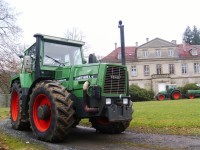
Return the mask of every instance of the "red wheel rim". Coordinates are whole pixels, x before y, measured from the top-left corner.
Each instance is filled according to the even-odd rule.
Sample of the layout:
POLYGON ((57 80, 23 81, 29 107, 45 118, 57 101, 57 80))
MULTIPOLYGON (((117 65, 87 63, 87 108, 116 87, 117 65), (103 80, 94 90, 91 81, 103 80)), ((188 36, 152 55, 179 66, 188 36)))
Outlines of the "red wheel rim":
POLYGON ((180 93, 178 92, 174 92, 173 97, 175 99, 179 99, 180 97, 180 93))
POLYGON ((38 107, 41 106, 46 105, 50 107, 51 110, 51 104, 47 96, 43 94, 39 94, 36 98, 33 105, 33 111, 32 109, 33 119, 36 127, 39 131, 43 132, 49 129, 51 121, 51 114, 49 118, 44 120, 39 118, 38 113, 38 107))
POLYGON ((107 120, 109 119, 104 118, 100 118, 96 120, 97 123, 101 125, 107 125, 111 123, 107 120))
POLYGON ((164 95, 159 95, 159 100, 164 100, 165 96, 164 98, 164 95))
POLYGON ((19 112, 19 97, 17 91, 13 91, 11 99, 11 110, 12 120, 15 121, 17 120, 19 112))
POLYGON ((191 99, 194 99, 194 95, 190 94, 192 95, 189 95, 190 100, 191 99))

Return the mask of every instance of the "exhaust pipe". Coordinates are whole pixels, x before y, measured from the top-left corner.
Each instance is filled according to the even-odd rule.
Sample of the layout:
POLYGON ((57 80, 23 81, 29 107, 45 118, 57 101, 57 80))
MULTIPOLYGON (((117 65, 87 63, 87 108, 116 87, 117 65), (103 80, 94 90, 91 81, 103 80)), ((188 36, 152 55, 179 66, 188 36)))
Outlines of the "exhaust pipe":
POLYGON ((88 106, 88 103, 89 97, 87 93, 87 90, 89 86, 89 82, 87 80, 83 85, 83 99, 84 103, 85 107, 84 105, 84 110, 87 112, 95 113, 99 112, 99 108, 92 108, 88 106))
POLYGON ((120 32, 121 46, 121 59, 122 65, 126 65, 125 60, 125 44, 124 31, 124 25, 122 25, 122 21, 120 19, 119 23, 118 28, 120 28, 120 32))

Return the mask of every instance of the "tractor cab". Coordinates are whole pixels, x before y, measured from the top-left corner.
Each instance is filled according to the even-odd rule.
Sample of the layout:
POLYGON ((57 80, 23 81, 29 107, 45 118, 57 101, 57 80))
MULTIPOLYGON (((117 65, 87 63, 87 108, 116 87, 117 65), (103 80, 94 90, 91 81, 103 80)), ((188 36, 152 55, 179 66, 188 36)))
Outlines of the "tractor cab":
POLYGON ((44 35, 39 34, 35 34, 36 39, 36 43, 35 43, 29 48, 25 51, 24 61, 23 65, 23 69, 22 72, 29 72, 36 71, 34 72, 33 73, 35 78, 33 79, 39 79, 37 78, 44 76, 42 77, 48 78, 52 77, 53 72, 55 72, 59 66, 61 70, 64 66, 64 68, 68 68, 75 65, 80 65, 84 63, 84 60, 82 52, 82 47, 84 44, 84 42, 67 39, 63 39, 61 38, 44 35))
POLYGON ((169 91, 177 89, 176 88, 176 84, 167 84, 166 87, 166 91, 169 91))

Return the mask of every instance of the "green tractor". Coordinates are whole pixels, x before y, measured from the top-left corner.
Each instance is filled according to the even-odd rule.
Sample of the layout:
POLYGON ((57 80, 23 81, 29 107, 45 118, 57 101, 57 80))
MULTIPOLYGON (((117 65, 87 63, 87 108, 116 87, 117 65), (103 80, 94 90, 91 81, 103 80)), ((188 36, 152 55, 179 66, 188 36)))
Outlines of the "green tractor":
POLYGON ((166 85, 166 89, 165 91, 161 91, 156 95, 156 99, 161 101, 167 99, 169 99, 176 100, 181 98, 181 94, 180 90, 176 88, 176 84, 168 84, 166 85))
POLYGON ((113 64, 97 63, 95 55, 90 55, 88 64, 85 63, 82 51, 83 42, 50 36, 39 34, 35 34, 36 42, 24 52, 22 69, 20 74, 12 78, 11 83, 11 100, 10 111, 12 128, 18 130, 32 129, 33 133, 37 139, 50 142, 62 141, 73 126, 74 127, 79 124, 80 120, 84 118, 89 118, 93 128, 102 133, 120 133, 126 130, 129 126, 130 122, 132 119, 132 102, 130 101, 128 79, 128 72, 126 66, 113 64))

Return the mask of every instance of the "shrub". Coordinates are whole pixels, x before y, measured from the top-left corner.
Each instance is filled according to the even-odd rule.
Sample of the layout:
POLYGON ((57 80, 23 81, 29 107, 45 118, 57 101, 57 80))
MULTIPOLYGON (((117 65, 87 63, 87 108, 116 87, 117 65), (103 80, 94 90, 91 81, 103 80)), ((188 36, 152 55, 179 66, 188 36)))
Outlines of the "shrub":
POLYGON ((154 99, 154 92, 151 90, 147 90, 139 87, 139 86, 132 84, 132 86, 131 84, 129 88, 130 92, 131 98, 133 101, 149 101, 154 99))
POLYGON ((184 87, 177 87, 177 89, 179 89, 182 94, 184 90, 184 87))

